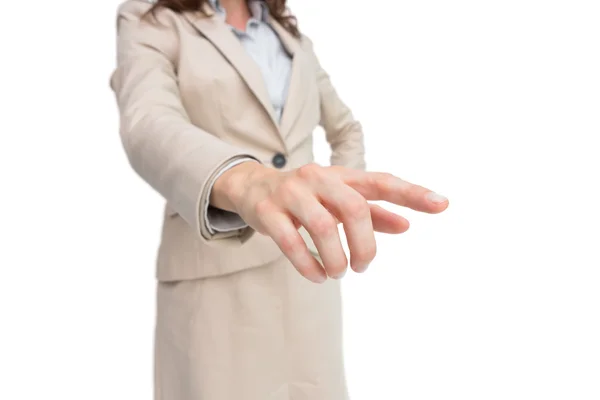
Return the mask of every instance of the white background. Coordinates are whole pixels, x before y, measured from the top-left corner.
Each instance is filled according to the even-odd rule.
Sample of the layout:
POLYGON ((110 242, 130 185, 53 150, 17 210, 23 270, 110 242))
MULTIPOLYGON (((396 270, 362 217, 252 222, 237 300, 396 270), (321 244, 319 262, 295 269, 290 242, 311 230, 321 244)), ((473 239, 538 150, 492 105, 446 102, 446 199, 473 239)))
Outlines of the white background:
MULTIPOLYGON (((452 203, 445 214, 432 216, 401 210, 413 223, 408 233, 397 237, 380 236, 379 255, 366 275, 345 277, 345 338, 348 378, 353 400, 394 399, 512 399, 600 399, 600 145, 600 6, 597 1, 455 0, 368 2, 333 0, 292 0, 291 5, 342 96, 365 126, 369 169, 391 172, 448 196, 452 203)), ((107 83, 115 61, 115 12, 118 1, 7 1, 0 26, 0 161, 1 189, 0 252, 0 400, 57 398, 62 400, 151 399, 154 299, 154 264, 164 201, 131 171, 119 141, 116 105, 107 83)), ((316 154, 325 163, 329 153, 320 131, 316 154)))

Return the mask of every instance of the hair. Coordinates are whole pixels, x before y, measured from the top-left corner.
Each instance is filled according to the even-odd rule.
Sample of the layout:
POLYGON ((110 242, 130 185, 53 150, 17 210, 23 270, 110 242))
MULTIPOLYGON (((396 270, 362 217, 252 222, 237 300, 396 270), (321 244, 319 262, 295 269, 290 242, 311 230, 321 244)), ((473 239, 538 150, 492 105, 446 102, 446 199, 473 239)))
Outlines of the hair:
MULTIPOLYGON (((266 5, 272 18, 276 20, 287 31, 293 36, 297 38, 301 36, 300 32, 298 28, 297 19, 292 15, 287 12, 286 0, 262 0, 266 5)), ((157 0, 148 12, 154 15, 157 10, 161 8, 166 8, 178 13, 193 11, 201 11, 208 0, 157 0)))

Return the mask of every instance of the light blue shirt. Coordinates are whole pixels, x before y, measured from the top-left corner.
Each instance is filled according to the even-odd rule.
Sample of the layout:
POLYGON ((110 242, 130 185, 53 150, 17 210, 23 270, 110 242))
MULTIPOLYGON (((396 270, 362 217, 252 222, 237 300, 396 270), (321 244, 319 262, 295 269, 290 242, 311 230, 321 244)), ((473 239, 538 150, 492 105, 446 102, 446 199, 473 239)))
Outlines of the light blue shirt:
MULTIPOLYGON (((292 67, 292 60, 282 44, 280 39, 267 21, 268 9, 263 0, 250 0, 248 3, 251 15, 244 32, 232 27, 232 31, 237 37, 248 54, 258 66, 262 74, 277 120, 280 120, 287 97, 292 67)), ((216 11, 218 16, 225 19, 226 15, 225 11, 221 6, 219 0, 210 0, 211 4, 216 11)))

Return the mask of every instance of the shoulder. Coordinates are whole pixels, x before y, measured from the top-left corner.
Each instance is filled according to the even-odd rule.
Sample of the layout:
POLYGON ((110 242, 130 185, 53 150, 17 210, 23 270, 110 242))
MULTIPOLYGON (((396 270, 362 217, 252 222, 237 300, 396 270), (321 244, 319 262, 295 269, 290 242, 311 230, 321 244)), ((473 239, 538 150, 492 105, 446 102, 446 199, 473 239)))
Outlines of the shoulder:
POLYGON ((125 0, 120 3, 117 8, 117 15, 122 16, 135 16, 140 17, 149 11, 155 2, 151 0, 125 0))
POLYGON ((162 7, 156 10, 156 12, 149 16, 149 13, 156 2, 156 0, 123 0, 117 8, 117 19, 135 20, 142 21, 140 20, 147 21, 158 20, 158 22, 170 24, 173 21, 174 13, 169 9, 162 7), (150 18, 145 18, 147 16, 150 18))
POLYGON ((301 34, 299 40, 300 43, 302 47, 306 50, 312 50, 313 46, 313 42, 312 41, 306 34, 302 33, 301 34))
POLYGON ((162 7, 152 10, 155 0, 125 0, 117 7, 116 25, 118 38, 122 38, 121 37, 141 43, 145 43, 155 48, 160 49, 168 54, 171 54, 178 48, 179 34, 181 27, 181 16, 168 8, 162 7))
POLYGON ((125 0, 118 6, 117 13, 117 35, 119 46, 119 54, 126 54, 133 53, 139 50, 140 45, 153 49, 163 54, 171 60, 175 60, 179 49, 179 17, 172 11, 163 7, 150 14, 154 2, 146 0, 125 0))

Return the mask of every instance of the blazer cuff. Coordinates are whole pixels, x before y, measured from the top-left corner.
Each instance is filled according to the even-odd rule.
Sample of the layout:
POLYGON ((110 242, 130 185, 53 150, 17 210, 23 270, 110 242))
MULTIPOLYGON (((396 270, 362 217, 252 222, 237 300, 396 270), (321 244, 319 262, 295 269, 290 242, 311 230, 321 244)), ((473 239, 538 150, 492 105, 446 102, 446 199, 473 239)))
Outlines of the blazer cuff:
POLYGON ((215 173, 208 185, 207 193, 204 204, 204 219, 208 232, 212 235, 219 233, 230 233, 239 234, 241 230, 249 227, 238 214, 211 206, 209 203, 210 196, 214 185, 217 179, 226 171, 241 163, 251 161, 258 162, 256 159, 248 156, 238 156, 228 162, 215 173))

